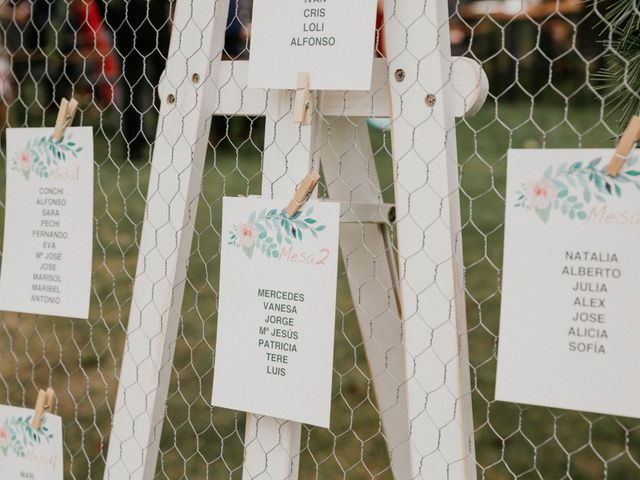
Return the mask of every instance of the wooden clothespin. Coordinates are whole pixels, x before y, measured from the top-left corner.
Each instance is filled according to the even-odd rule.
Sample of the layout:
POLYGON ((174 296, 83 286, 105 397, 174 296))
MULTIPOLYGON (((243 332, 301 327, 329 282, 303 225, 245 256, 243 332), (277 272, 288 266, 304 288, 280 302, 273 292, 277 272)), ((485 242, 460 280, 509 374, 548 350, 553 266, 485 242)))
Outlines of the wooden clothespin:
POLYGON ((53 135, 53 139, 57 142, 59 142, 63 139, 66 128, 72 124, 78 107, 78 103, 75 99, 67 100, 66 98, 61 101, 55 126, 53 135))
POLYGON ((310 78, 309 74, 305 72, 298 73, 297 87, 294 104, 294 121, 303 125, 309 125, 311 122, 311 112, 312 108, 311 103, 311 91, 309 90, 310 82, 310 78))
POLYGON ((319 181, 320 177, 318 173, 313 172, 308 175, 302 180, 292 199, 289 203, 285 211, 290 218, 295 215, 300 208, 308 199, 319 181))
POLYGON ((627 127, 616 149, 616 151, 608 166, 606 171, 607 175, 615 177, 619 175, 623 167, 625 162, 635 146, 636 142, 640 141, 640 116, 634 116, 627 127))
POLYGON ((42 425, 44 414, 52 409, 55 397, 55 393, 52 388, 48 388, 46 392, 43 390, 39 390, 38 396, 32 420, 32 426, 35 430, 39 430, 42 425))

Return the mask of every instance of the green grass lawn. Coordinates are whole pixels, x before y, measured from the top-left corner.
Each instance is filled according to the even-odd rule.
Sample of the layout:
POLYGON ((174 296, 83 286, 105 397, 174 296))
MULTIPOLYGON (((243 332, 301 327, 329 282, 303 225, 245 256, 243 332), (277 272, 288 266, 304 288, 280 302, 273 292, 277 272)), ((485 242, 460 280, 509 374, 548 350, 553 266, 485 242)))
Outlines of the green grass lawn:
MULTIPOLYGON (((493 401, 499 313, 506 152, 509 147, 599 147, 611 145, 611 134, 600 121, 599 107, 549 102, 538 104, 489 102, 476 117, 459 123, 458 134, 468 319, 478 470, 482 479, 554 479, 639 478, 640 421, 516 405, 493 401)), ((58 410, 65 424, 65 466, 68 479, 102 478, 136 264, 149 170, 146 162, 129 163, 121 160, 117 142, 109 143, 104 132, 96 132, 95 246, 92 304, 90 321, 5 314, 0 326, 0 402, 16 405, 34 405, 37 388, 51 383, 59 396, 58 410)), ((230 135, 233 141, 209 150, 194 239, 159 460, 157 479, 241 478, 244 414, 210 407, 216 325, 221 196, 260 193, 260 133, 250 136, 234 121, 230 135)), ((392 479, 362 343, 344 271, 340 271, 337 303, 334 391, 331 430, 303 427, 300 479, 392 479)), ((376 131, 372 138, 386 201, 393 201, 390 138, 376 131)))

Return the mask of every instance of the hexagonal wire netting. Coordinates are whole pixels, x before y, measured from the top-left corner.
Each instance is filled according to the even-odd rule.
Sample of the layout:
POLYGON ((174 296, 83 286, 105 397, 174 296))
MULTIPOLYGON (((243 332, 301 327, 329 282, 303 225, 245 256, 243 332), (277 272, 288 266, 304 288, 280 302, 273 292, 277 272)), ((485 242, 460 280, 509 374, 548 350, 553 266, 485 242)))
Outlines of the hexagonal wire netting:
MULTIPOLYGON (((136 270, 158 110, 157 86, 165 63, 176 0, 4 0, 0 5, 0 29, 3 33, 0 54, 0 116, 9 127, 53 126, 59 100, 72 94, 81 103, 80 123, 95 128, 95 240, 90 321, 5 313, 0 324, 0 402, 32 407, 39 387, 53 385, 58 395, 56 411, 65 424, 65 479, 102 478, 136 270)), ((480 479, 640 479, 640 422, 630 419, 495 402, 494 395, 501 274, 506 151, 511 147, 610 147, 620 128, 616 114, 607 108, 608 95, 597 75, 611 62, 612 25, 606 21, 605 1, 552 0, 450 1, 450 29, 453 54, 473 58, 483 66, 491 85, 487 102, 476 116, 456 120, 466 295, 477 473, 480 479)), ((259 194, 265 123, 263 117, 217 116, 212 123, 173 368, 156 473, 157 479, 241 478, 245 414, 210 407, 216 325, 221 197, 259 194)), ((330 430, 304 426, 300 451, 300 478, 391 479, 392 475, 364 348, 367 341, 359 330, 352 296, 342 262, 338 282, 332 417, 330 430)), ((252 0, 232 0, 223 59, 240 61, 248 58, 252 0)), ((384 202, 394 202, 391 136, 384 122, 371 122, 369 129, 384 202)), ((320 195, 326 197, 327 179, 321 184, 320 195)))

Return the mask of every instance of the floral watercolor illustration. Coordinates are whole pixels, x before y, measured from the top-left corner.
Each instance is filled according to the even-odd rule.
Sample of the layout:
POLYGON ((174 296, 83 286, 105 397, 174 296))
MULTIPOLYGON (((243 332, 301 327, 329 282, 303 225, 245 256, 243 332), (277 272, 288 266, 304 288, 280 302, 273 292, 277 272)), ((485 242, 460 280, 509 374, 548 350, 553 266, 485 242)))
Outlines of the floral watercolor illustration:
POLYGON ((242 248, 248 258, 252 258, 254 251, 258 251, 267 257, 278 258, 280 254, 279 249, 283 244, 292 244, 294 240, 301 241, 307 232, 315 237, 327 227, 319 225, 316 219, 312 218, 313 208, 311 207, 304 212, 300 211, 290 218, 284 210, 266 209, 259 212, 252 212, 247 222, 236 225, 229 233, 229 245, 242 248))
POLYGON ((6 418, 3 425, 0 426, 0 455, 6 456, 11 453, 18 457, 25 457, 30 447, 38 446, 43 443, 49 443, 53 436, 49 431, 46 426, 42 426, 39 430, 35 430, 31 425, 32 416, 27 416, 21 417, 18 416, 6 418))
POLYGON ((551 213, 555 211, 573 220, 587 220, 587 214, 584 208, 593 202, 606 203, 606 198, 611 196, 622 197, 622 190, 621 185, 632 184, 640 191, 640 170, 634 168, 640 157, 635 157, 626 161, 624 170, 616 178, 606 175, 607 161, 601 167, 602 157, 587 162, 562 162, 557 167, 551 166, 546 168, 541 179, 523 184, 520 189, 516 192, 517 198, 515 206, 534 211, 539 218, 545 223, 549 220, 551 213))
POLYGON ((69 137, 60 142, 55 141, 51 136, 39 136, 28 141, 25 148, 14 156, 13 160, 12 169, 21 172, 28 181, 31 174, 36 175, 41 178, 47 178, 51 168, 57 166, 58 163, 66 161, 69 155, 76 157, 78 153, 82 151, 82 147, 79 146, 69 137))

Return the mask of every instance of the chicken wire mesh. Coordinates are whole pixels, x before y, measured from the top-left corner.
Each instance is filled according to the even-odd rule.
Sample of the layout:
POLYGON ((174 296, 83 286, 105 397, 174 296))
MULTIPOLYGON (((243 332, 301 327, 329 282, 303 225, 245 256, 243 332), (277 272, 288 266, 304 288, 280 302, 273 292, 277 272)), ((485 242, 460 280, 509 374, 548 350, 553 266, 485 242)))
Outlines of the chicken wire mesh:
MULTIPOLYGON (((174 1, 146 0, 26 0, 1 2, 0 110, 7 127, 52 126, 60 97, 72 94, 82 102, 81 124, 95 127, 95 239, 90 320, 86 321, 4 313, 0 328, 0 402, 13 405, 34 406, 37 388, 51 384, 58 396, 56 412, 64 418, 65 479, 103 478, 145 208, 154 131, 158 113, 157 86, 166 60, 174 1)), ((612 26, 605 20, 606 2, 506 0, 502 2, 450 1, 450 25, 453 54, 476 59, 486 71, 492 87, 486 104, 476 117, 457 120, 462 231, 477 474, 485 479, 640 479, 640 422, 630 419, 495 402, 494 397, 501 271, 506 150, 510 147, 599 147, 611 144, 620 128, 596 74, 608 63, 612 26)), ((245 414, 210 407, 216 325, 221 197, 260 194, 265 119, 235 115, 216 117, 211 128, 183 304, 155 478, 241 478, 245 414)), ((300 478, 391 479, 392 474, 364 347, 345 271, 341 263, 338 285, 331 429, 304 426, 300 451, 300 478)), ((228 60, 248 59, 251 15, 251 0, 231 1, 224 56, 228 60)), ((384 202, 394 202, 391 134, 387 128, 372 123, 370 134, 384 202)), ((319 194, 326 196, 326 181, 319 194)))

